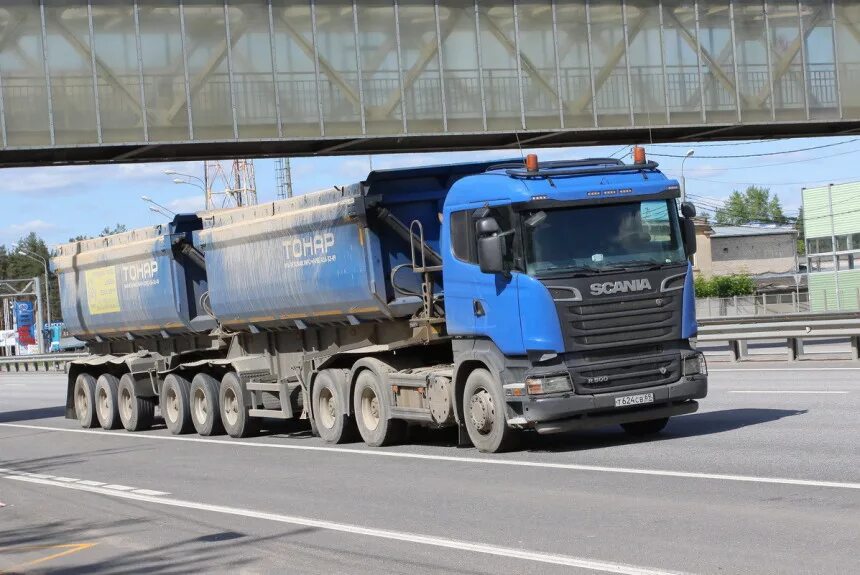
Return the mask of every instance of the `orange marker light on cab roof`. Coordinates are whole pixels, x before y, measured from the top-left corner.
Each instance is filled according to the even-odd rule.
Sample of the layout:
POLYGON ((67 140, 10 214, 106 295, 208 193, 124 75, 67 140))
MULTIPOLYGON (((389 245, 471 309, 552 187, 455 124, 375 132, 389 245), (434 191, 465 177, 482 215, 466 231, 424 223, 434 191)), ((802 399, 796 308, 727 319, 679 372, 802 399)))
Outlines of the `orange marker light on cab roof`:
POLYGON ((634 146, 633 151, 633 158, 635 164, 646 164, 646 153, 644 148, 639 146, 634 146))
POLYGON ((537 172, 539 168, 538 156, 535 154, 528 154, 526 158, 526 167, 529 172, 537 172))

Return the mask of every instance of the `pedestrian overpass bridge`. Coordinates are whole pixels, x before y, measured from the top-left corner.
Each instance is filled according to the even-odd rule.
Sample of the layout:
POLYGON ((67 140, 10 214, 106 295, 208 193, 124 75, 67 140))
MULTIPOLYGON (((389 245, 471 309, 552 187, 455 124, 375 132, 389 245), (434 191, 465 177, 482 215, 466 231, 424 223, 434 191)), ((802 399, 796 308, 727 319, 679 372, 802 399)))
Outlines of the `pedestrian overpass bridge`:
POLYGON ((850 0, 787 1, 675 0, 5 0, 0 7, 0 166, 216 157, 370 153, 527 146, 819 135, 860 132, 860 3, 850 0))

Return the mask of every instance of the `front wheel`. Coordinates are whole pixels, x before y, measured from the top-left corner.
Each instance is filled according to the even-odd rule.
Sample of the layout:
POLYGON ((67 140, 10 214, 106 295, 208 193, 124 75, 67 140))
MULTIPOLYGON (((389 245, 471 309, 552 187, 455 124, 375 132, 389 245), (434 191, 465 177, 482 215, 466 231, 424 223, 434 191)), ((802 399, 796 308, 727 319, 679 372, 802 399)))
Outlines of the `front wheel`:
POLYGON ((635 422, 621 424, 621 425, 625 432, 632 436, 641 437, 657 434, 665 428, 670 418, 666 417, 666 418, 635 422))
POLYGON ((486 369, 476 369, 469 374, 465 386, 463 398, 463 408, 465 423, 469 436, 474 446, 481 452, 494 453, 506 451, 512 449, 515 445, 519 436, 517 431, 507 426, 505 414, 505 403, 501 386, 486 369))

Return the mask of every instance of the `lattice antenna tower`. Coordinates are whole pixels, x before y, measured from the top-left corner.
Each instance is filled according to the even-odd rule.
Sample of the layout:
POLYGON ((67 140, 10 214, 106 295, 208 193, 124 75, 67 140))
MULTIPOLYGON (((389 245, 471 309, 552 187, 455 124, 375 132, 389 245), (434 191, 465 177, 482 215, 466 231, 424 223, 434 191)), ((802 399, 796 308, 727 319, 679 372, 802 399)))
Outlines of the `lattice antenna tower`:
POLYGON ((257 198, 255 176, 255 170, 253 160, 231 160, 227 168, 221 161, 205 161, 206 210, 247 206, 257 204, 257 198))
POLYGON ((291 174, 291 166, 289 158, 278 158, 276 161, 276 167, 277 199, 284 199, 293 197, 293 192, 291 174))

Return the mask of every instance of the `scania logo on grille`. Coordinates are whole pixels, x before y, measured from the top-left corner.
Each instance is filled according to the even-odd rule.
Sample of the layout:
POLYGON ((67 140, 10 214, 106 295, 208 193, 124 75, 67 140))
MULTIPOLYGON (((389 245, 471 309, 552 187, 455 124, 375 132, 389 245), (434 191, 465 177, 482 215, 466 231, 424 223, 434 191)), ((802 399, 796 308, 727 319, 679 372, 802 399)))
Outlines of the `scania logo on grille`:
POLYGON ((609 295, 617 293, 623 293, 650 290, 652 289, 648 278, 637 279, 611 282, 596 283, 590 284, 590 291, 592 295, 609 295))

